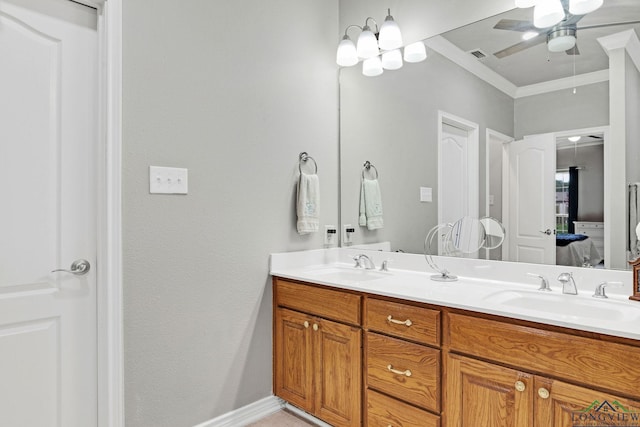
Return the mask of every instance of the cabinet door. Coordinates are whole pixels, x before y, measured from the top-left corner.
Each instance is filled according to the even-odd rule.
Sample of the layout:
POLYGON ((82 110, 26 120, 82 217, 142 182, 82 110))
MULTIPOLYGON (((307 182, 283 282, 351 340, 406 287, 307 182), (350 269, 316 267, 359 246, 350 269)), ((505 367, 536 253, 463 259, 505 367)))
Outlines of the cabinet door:
POLYGON ((361 426, 362 379, 361 368, 362 352, 361 347, 361 329, 322 319, 314 321, 312 329, 314 337, 314 349, 316 380, 315 407, 315 414, 321 419, 336 427, 361 426))
POLYGON ((535 427, 559 427, 579 425, 637 425, 640 418, 640 402, 622 398, 606 393, 545 378, 535 377, 535 427))
POLYGON ((445 401, 445 426, 454 427, 498 426, 505 427, 524 427, 533 425, 533 377, 525 373, 484 362, 455 355, 449 355, 446 360, 447 364, 446 370, 447 374, 445 401))
POLYGON ((278 308, 275 315, 274 336, 274 368, 275 394, 285 400, 300 408, 309 412, 313 412, 314 396, 313 383, 312 330, 311 325, 314 320, 311 316, 292 311, 286 309, 278 308))

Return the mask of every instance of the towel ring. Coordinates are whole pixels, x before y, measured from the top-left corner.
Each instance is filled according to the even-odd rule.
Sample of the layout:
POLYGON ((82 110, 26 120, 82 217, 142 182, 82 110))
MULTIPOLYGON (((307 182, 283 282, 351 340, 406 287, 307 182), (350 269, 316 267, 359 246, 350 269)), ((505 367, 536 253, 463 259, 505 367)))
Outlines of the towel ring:
POLYGON ((314 169, 314 174, 317 174, 318 168, 317 164, 313 157, 309 156, 307 152, 301 152, 299 155, 299 170, 301 174, 302 172, 302 164, 308 162, 306 161, 311 160, 313 162, 315 170, 314 169))
POLYGON ((362 178, 365 179, 365 171, 371 171, 371 169, 372 167, 375 172, 375 178, 373 179, 378 179, 379 174, 375 166, 368 161, 365 161, 364 165, 362 172, 362 178))

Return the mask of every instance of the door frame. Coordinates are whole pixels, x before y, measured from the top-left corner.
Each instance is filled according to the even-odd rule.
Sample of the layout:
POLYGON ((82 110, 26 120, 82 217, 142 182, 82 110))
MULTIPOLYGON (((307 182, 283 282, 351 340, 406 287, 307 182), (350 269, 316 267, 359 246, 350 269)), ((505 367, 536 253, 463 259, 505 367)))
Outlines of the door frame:
POLYGON ((124 427, 123 347, 122 248, 121 158, 122 148, 122 0, 72 0, 97 9, 98 22, 98 90, 99 118, 98 122, 97 195, 97 290, 97 369, 98 427, 124 427))
MULTIPOLYGON (((485 216, 490 218, 490 141, 494 140, 501 142, 501 193, 501 201, 502 205, 500 221, 507 230, 509 224, 505 224, 505 200, 509 201, 507 196, 505 199, 505 191, 504 187, 505 179, 505 170, 504 166, 508 160, 508 145, 515 140, 514 137, 499 132, 490 128, 486 128, 485 135, 485 207, 485 216)), ((505 260, 508 256, 508 239, 505 238, 502 247, 502 251, 500 260, 505 260)), ((487 250, 485 254, 485 259, 490 259, 490 252, 487 250)))

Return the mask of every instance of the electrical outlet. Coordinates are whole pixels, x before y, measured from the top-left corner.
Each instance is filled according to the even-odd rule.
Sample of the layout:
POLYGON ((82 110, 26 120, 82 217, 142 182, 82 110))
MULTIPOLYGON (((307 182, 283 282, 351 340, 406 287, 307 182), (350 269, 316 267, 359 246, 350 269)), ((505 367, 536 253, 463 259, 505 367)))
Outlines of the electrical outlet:
POLYGON ((344 224, 343 227, 343 244, 346 245, 351 245, 353 242, 353 237, 355 233, 355 227, 354 227, 350 224, 344 224))
POLYGON ((337 245, 337 228, 333 225, 325 225, 324 245, 327 246, 333 246, 337 245))
POLYGON ((432 188, 428 187, 420 187, 420 202, 432 202, 432 188))

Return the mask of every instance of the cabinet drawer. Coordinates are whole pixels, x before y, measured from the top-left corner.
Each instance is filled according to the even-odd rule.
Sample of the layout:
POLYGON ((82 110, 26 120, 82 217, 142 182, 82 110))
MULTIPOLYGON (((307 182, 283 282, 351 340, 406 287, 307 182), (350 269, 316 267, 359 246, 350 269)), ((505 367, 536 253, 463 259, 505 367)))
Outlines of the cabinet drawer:
POLYGON ((341 291, 328 289, 292 282, 277 278, 274 278, 276 305, 285 307, 326 318, 356 325, 361 325, 361 316, 360 312, 361 298, 359 295, 341 291))
POLYGON ((371 298, 367 298, 365 305, 365 328, 371 330, 427 344, 436 345, 440 344, 440 311, 410 305, 371 298))
POLYGON ((532 372, 540 372, 546 375, 567 380, 597 388, 634 396, 640 396, 638 385, 640 381, 640 348, 622 344, 526 326, 514 325, 503 322, 449 313, 449 341, 451 350, 509 365, 532 372))
POLYGON ((437 416, 400 401, 381 394, 372 390, 367 390, 367 427, 386 427, 390 426, 397 427, 440 427, 440 418, 437 416))
POLYGON ((369 332, 368 331, 366 345, 367 386, 418 406, 438 412, 440 408, 439 378, 440 370, 440 350, 369 332))

